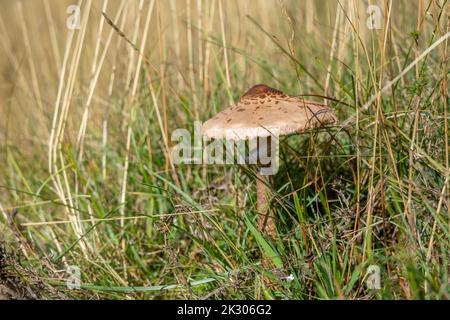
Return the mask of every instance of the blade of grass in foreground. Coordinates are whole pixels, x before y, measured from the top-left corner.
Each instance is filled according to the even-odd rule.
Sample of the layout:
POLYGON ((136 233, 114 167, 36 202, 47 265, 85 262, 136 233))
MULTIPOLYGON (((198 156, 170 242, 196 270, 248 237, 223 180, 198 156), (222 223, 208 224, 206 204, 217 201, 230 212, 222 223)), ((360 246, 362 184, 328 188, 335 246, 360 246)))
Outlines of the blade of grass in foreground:
POLYGON ((270 259, 278 269, 283 267, 283 263, 280 257, 276 251, 264 238, 261 234, 253 225, 248 219, 249 218, 245 217, 245 221, 247 226, 248 227, 255 238, 262 251, 262 253, 270 259))
MULTIPOLYGON (((102 291, 109 292, 119 292, 123 293, 146 292, 168 290, 183 288, 185 286, 178 284, 163 285, 149 286, 105 286, 89 284, 81 284, 80 288, 84 290, 102 291)), ((189 285, 192 286, 197 286, 208 283, 213 282, 218 280, 214 278, 208 278, 204 279, 195 281, 191 281, 189 285)), ((50 281, 55 285, 62 286, 67 286, 66 282, 56 281, 50 281)))

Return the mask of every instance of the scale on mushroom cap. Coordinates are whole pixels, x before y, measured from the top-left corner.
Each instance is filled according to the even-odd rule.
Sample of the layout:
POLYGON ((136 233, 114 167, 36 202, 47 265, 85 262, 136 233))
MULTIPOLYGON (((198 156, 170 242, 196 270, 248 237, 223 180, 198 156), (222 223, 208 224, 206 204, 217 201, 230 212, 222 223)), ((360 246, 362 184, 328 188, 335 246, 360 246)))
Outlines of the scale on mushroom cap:
MULTIPOLYGON (((334 111, 326 106, 297 97, 287 95, 280 91, 269 87, 263 84, 259 84, 254 86, 245 93, 236 104, 217 114, 203 124, 202 133, 205 138, 232 140, 237 141, 253 140, 266 141, 262 145, 266 147, 270 145, 270 150, 250 150, 251 154, 259 155, 270 152, 273 159, 274 145, 278 146, 278 136, 304 132, 310 129, 319 128, 337 121, 334 111)), ((258 226, 261 232, 267 231, 273 240, 276 234, 273 217, 269 217, 268 202, 268 175, 274 174, 273 170, 263 170, 268 168, 261 167, 257 175, 257 209, 260 214, 258 221, 258 226)), ((261 143, 254 144, 257 148, 261 143)))

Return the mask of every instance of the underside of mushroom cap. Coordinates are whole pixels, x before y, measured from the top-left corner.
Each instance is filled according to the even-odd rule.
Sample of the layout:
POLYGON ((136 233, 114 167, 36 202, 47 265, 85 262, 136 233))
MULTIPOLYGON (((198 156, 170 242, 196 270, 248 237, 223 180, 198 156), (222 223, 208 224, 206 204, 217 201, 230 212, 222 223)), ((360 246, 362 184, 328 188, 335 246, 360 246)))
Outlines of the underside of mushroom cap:
POLYGON ((322 126, 338 122, 333 110, 323 105, 297 97, 285 95, 280 91, 264 85, 256 85, 246 92, 239 101, 238 103, 219 113, 203 124, 203 135, 208 138, 234 140, 243 140, 257 138, 257 137, 278 136, 304 132, 310 129, 324 127, 322 126))

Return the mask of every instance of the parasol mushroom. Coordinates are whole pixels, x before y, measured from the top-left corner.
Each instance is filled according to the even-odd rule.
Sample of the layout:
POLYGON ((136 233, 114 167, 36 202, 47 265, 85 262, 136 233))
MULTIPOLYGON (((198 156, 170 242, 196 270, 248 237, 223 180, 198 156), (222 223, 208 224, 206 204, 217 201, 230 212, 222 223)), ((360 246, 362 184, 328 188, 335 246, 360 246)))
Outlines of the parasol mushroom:
MULTIPOLYGON (((269 87, 263 84, 259 84, 254 86, 245 93, 236 104, 219 113, 204 123, 203 128, 203 136, 207 138, 232 140, 236 141, 266 138, 270 142, 273 137, 277 140, 279 136, 305 132, 309 129, 319 128, 337 121, 334 111, 326 106, 297 97, 287 95, 280 91, 269 87)), ((257 194, 257 210, 260 214, 258 226, 263 235, 267 229, 267 234, 274 240, 276 233, 274 217, 270 217, 269 206, 269 179, 264 173, 258 172, 256 184, 257 194)))

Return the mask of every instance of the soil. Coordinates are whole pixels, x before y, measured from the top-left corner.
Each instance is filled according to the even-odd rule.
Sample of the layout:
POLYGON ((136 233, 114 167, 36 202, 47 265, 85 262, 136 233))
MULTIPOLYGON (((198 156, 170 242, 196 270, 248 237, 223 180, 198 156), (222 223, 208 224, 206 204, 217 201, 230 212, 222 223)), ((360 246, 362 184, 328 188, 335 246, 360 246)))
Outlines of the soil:
POLYGON ((2 243, 0 244, 0 300, 30 300, 53 299, 67 299, 67 296, 53 287, 40 280, 32 270, 28 268, 24 268, 20 263, 18 257, 10 253, 9 254, 2 243))

